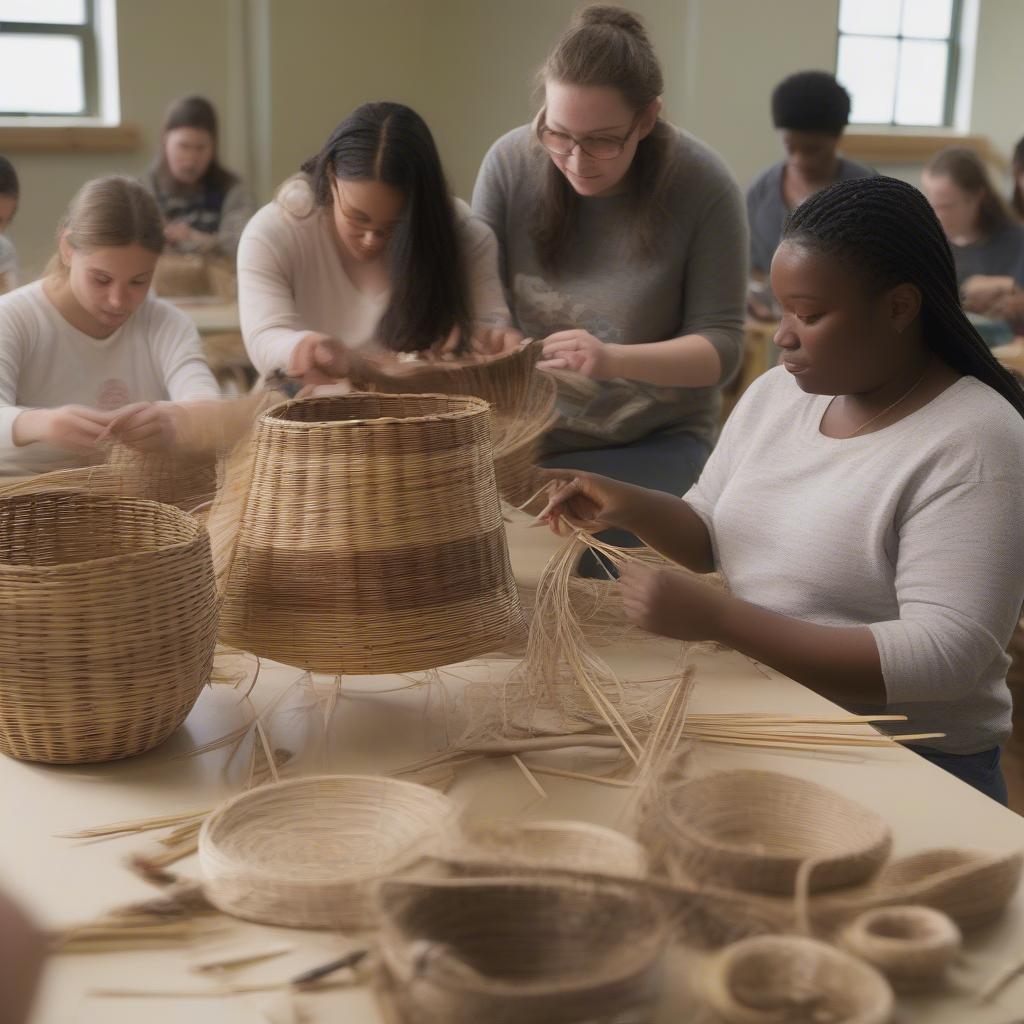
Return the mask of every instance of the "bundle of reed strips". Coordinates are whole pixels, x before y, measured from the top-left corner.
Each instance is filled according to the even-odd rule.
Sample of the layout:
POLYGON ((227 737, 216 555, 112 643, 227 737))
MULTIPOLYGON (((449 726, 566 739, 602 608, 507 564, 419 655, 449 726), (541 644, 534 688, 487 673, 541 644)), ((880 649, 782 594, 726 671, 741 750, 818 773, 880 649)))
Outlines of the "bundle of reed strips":
POLYGON ((0 499, 0 750, 18 758, 55 763, 102 761, 136 755, 162 742, 184 721, 209 677, 216 640, 217 602, 208 537, 200 524, 175 508, 149 501, 60 491, 34 493, 0 499))
POLYGON ((405 1024, 531 1024, 542 1021, 575 1022, 622 1019, 622 1014, 648 1012, 658 993, 659 969, 667 938, 666 928, 653 900, 636 887, 609 881, 556 878, 421 879, 409 877, 390 880, 381 885, 379 950, 384 971, 383 994, 405 1024))
POLYGON ((724 1024, 817 1024, 887 1024, 893 1015, 894 1001, 892 990, 881 973, 862 961, 817 940, 794 936, 763 936, 743 940, 724 949, 711 964, 703 979, 707 1003, 724 1024))
POLYGON ((523 627, 495 483, 486 404, 477 399, 426 395, 353 394, 285 402, 260 418, 250 459, 244 451, 209 519, 217 559, 222 522, 234 535, 225 568, 220 637, 229 644, 287 664, 329 673, 381 673, 414 671, 464 660, 499 647, 523 627))
POLYGON ((379 777, 334 775, 306 777, 263 786, 229 800, 206 819, 199 834, 199 859, 204 891, 211 902, 224 912, 250 920, 295 927, 361 931, 374 925, 374 895, 381 880, 409 866, 456 824, 456 806, 441 793, 417 784, 379 777))

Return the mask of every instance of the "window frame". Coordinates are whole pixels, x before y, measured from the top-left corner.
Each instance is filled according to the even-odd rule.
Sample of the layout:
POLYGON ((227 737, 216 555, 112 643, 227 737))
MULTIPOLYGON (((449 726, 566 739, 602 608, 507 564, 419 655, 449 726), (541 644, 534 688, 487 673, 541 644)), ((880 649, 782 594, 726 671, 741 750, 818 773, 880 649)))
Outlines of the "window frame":
POLYGON ((949 34, 943 38, 902 35, 902 17, 905 0, 900 0, 900 29, 894 34, 844 32, 837 26, 835 57, 835 66, 838 72, 840 47, 843 38, 875 39, 894 40, 897 44, 897 89, 893 94, 890 121, 850 122, 851 127, 855 125, 867 129, 928 129, 937 130, 954 128, 957 84, 959 73, 964 0, 952 0, 949 34), (908 41, 945 42, 947 49, 946 77, 944 88, 943 117, 941 124, 929 125, 901 123, 895 120, 898 95, 898 78, 903 42, 908 41))
POLYGON ((96 0, 83 0, 85 12, 82 24, 16 21, 0 21, 0 35, 39 35, 72 36, 79 38, 82 50, 83 109, 76 111, 52 112, 43 113, 20 110, 10 110, 0 109, 0 119, 16 119, 27 118, 67 122, 69 119, 94 120, 101 116, 98 54, 96 0))

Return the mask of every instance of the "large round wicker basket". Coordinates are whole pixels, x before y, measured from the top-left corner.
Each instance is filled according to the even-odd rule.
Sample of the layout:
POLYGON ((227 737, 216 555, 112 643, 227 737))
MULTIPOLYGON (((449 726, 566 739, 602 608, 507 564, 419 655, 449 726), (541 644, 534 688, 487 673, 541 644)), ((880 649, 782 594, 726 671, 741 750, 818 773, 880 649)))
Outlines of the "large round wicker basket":
POLYGON ((474 398, 430 395, 352 394, 286 402, 265 413, 257 427, 252 477, 226 585, 221 617, 221 637, 233 646, 313 671, 380 673, 413 671, 461 661, 499 648, 521 628, 521 615, 496 488, 486 403, 474 398))
POLYGON ((52 763, 78 763, 110 760, 136 755, 161 743, 184 721, 209 677, 216 638, 217 600, 208 536, 200 524, 177 509, 146 500, 108 497, 75 492, 41 492, 0 499, 0 750, 17 758, 52 763))

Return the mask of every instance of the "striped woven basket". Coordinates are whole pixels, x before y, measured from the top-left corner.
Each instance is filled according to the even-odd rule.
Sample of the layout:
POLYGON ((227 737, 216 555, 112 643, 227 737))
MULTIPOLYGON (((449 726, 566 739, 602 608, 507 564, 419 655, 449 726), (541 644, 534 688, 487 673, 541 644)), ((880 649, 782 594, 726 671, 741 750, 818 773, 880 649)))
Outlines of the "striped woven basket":
POLYGON ((266 412, 257 426, 251 476, 233 557, 226 575, 220 637, 230 645, 313 671, 380 673, 413 671, 458 662, 499 648, 523 627, 518 595, 511 569, 495 479, 486 403, 474 398, 427 395, 352 394, 286 402, 266 412))
POLYGON ((210 674, 216 637, 217 601, 208 536, 197 522, 179 510, 150 501, 108 497, 76 492, 41 492, 0 499, 0 751, 18 758, 51 763, 79 763, 111 760, 139 754, 161 743, 184 721, 210 674))

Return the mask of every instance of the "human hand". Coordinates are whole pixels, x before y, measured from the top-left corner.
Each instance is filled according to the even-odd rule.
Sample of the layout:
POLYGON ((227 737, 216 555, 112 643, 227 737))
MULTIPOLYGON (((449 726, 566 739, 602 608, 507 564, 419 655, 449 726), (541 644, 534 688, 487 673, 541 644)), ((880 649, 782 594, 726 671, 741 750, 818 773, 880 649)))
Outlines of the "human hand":
POLYGON ((350 354, 342 342, 322 333, 312 332, 301 338, 292 351, 286 372, 288 376, 302 379, 307 387, 334 383, 338 380, 349 375, 353 366, 350 354))
POLYGON ((176 244, 181 244, 191 241, 193 232, 190 226, 184 220, 172 220, 165 225, 164 230, 165 239, 169 242, 176 244))
POLYGON ((718 639, 723 618, 730 598, 728 594, 682 572, 666 568, 659 568, 636 562, 628 562, 619 569, 623 608, 628 619, 636 625, 649 632, 683 641, 705 641, 718 639))
POLYGON ((614 356, 612 352, 614 346, 604 343, 585 330, 573 329, 552 334, 543 341, 542 359, 537 363, 539 369, 570 370, 596 380, 607 380, 616 376, 612 366, 614 356))
POLYGON ((37 442, 45 442, 63 450, 79 454, 90 454, 105 434, 116 413, 98 410, 78 405, 67 405, 51 409, 27 409, 15 419, 13 427, 13 439, 16 446, 22 446, 37 442))
POLYGON ((1008 296, 1013 291, 1013 279, 1007 276, 973 275, 960 284, 964 308, 971 312, 984 314, 992 311, 992 307, 1008 296))
POLYGON ((178 437, 177 407, 172 402, 140 402, 118 409, 114 420, 109 424, 107 433, 121 442, 142 451, 162 451, 173 446, 178 437))
POLYGON ((540 477, 547 480, 548 503, 537 517, 538 522, 547 523, 556 534, 561 535, 569 528, 579 528, 593 533, 615 526, 628 529, 643 505, 645 489, 595 474, 572 470, 538 470, 540 477))
POLYGON ((470 349, 474 354, 486 356, 496 356, 515 351, 529 343, 529 339, 525 338, 522 332, 510 327, 500 327, 484 328, 480 327, 471 337, 470 349))

